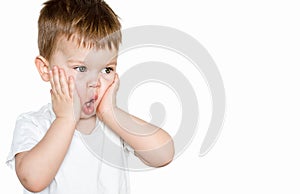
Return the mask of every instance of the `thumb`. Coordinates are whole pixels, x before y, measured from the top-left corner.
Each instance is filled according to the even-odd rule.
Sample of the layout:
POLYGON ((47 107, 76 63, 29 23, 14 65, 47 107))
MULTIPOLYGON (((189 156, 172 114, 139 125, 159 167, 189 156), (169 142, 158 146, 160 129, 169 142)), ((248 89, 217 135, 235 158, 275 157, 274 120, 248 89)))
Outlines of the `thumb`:
POLYGON ((118 74, 116 72, 113 83, 112 84, 113 90, 115 94, 117 91, 118 91, 120 82, 118 74))

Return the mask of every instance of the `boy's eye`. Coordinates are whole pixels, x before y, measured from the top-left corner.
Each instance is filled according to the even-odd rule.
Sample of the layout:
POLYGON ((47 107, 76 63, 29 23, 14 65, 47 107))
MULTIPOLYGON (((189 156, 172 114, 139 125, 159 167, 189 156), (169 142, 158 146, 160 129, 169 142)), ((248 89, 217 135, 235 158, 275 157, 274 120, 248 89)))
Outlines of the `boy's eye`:
POLYGON ((111 67, 107 67, 101 70, 102 73, 110 74, 112 70, 113 71, 115 70, 111 67))
POLYGON ((77 71, 82 72, 86 72, 87 68, 88 67, 83 66, 80 66, 73 68, 77 71))

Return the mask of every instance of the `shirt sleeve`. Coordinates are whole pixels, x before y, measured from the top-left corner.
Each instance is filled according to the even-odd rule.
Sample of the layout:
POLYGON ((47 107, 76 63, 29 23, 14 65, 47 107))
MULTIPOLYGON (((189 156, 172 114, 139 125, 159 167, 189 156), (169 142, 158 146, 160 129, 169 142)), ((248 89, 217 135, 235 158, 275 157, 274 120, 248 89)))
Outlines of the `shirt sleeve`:
POLYGON ((31 150, 41 139, 43 136, 38 124, 34 119, 27 115, 23 115, 19 116, 16 122, 14 131, 13 136, 13 138, 10 151, 7 158, 6 163, 7 165, 13 169, 15 169, 15 155, 22 152, 31 150))

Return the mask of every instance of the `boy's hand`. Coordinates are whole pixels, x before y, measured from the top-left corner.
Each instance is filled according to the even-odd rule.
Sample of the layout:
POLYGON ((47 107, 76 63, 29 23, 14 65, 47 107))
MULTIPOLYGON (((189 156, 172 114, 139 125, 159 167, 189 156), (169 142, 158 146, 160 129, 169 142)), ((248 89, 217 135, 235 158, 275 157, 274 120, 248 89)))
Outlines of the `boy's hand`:
POLYGON ((80 118, 80 112, 81 110, 80 105, 80 101, 79 97, 75 88, 74 78, 73 77, 69 77, 68 81, 67 79, 64 70, 56 66, 54 66, 52 70, 49 72, 51 87, 51 95, 53 110, 56 116, 56 118, 62 118, 70 120, 73 120, 76 124, 80 118))
POLYGON ((112 113, 114 109, 116 106, 116 95, 119 85, 119 79, 118 74, 115 74, 115 76, 114 80, 110 86, 107 89, 103 95, 101 100, 97 108, 96 113, 98 117, 102 122, 103 120, 103 116, 108 113, 112 113))

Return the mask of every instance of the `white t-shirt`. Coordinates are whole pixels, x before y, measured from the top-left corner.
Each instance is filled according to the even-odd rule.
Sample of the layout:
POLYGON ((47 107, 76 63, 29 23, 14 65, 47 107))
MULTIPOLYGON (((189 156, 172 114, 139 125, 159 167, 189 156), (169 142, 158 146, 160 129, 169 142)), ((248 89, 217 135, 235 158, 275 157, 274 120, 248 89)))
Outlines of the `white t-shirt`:
MULTIPOLYGON (((121 139, 101 122, 97 121, 96 127, 90 135, 83 135, 76 129, 68 151, 61 166, 54 179, 48 187, 38 194, 129 194, 128 175, 126 170, 128 152, 128 148, 121 139)), ((11 168, 15 169, 15 155, 21 152, 28 151, 34 147, 43 137, 49 128, 55 117, 51 103, 42 107, 39 111, 26 113, 19 116, 16 123, 11 149, 6 162, 11 168)), ((24 194, 30 194, 32 193, 24 189, 24 194)))

